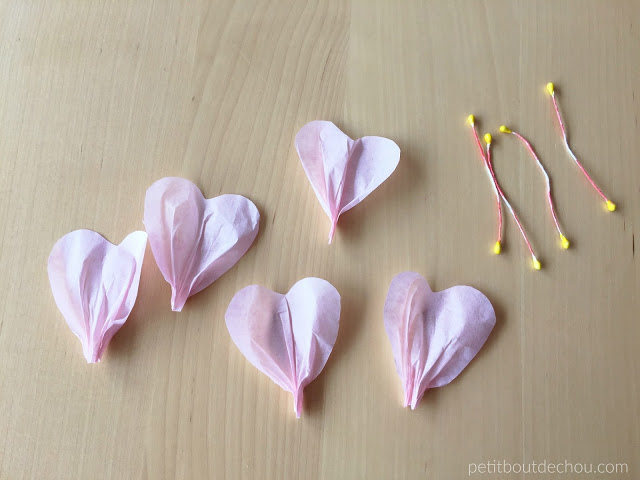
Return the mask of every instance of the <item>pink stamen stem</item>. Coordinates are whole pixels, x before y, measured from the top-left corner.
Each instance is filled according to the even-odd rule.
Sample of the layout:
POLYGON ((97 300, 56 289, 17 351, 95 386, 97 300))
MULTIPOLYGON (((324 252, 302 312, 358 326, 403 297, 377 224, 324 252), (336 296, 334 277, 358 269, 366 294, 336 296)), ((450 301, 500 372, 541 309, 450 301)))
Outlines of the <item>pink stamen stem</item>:
POLYGON ((542 172, 545 177, 546 182, 547 194, 547 198, 550 209, 554 223, 560 235, 563 235, 557 217, 555 209, 552 198, 551 185, 549 176, 534 150, 529 141, 516 131, 510 132, 517 137, 526 147, 542 172))
POLYGON ((517 215, 511 206, 499 185, 496 178, 491 161, 490 144, 487 144, 487 150, 486 161, 491 173, 491 175, 494 180, 497 190, 507 206, 515 221, 531 255, 534 259, 536 258, 533 249, 529 240, 528 239, 520 221, 517 215))
POLYGON ((498 242, 502 242, 502 234, 503 226, 502 209, 500 201, 500 189, 495 178, 491 172, 491 168, 487 161, 482 145, 474 124, 473 128, 473 132, 474 136, 477 146, 486 168, 489 170, 496 194, 496 202, 498 217, 498 242))
POLYGON ((556 114, 563 137, 566 149, 580 169, 592 186, 605 201, 605 202, 609 202, 608 198, 604 194, 600 188, 599 188, 580 162, 579 161, 574 153, 569 146, 568 139, 566 131, 554 92, 551 96, 556 114))

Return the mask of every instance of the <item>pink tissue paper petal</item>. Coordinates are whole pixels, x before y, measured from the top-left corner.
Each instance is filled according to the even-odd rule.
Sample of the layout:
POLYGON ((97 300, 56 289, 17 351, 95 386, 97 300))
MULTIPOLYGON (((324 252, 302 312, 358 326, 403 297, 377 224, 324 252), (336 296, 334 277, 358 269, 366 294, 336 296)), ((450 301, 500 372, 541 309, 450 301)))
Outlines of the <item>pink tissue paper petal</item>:
POLYGON ((399 274, 392 280, 384 307, 384 318, 385 328, 391 344, 397 371, 401 379, 405 394, 404 407, 410 405, 414 410, 427 389, 443 386, 455 379, 477 354, 486 341, 496 322, 495 312, 490 302, 484 294, 470 286, 455 286, 440 292, 432 292, 426 280, 415 272, 405 272, 399 274))
POLYGON ((237 263, 250 247, 258 232, 260 215, 256 206, 248 199, 240 195, 225 194, 206 200, 196 185, 184 178, 168 177, 155 182, 146 192, 144 214, 144 222, 153 254, 157 264, 166 281, 172 286, 171 306, 173 311, 181 311, 188 297, 199 292, 211 284, 237 263))
POLYGON ((340 295, 329 282, 318 278, 305 278, 296 283, 285 296, 258 285, 248 286, 237 292, 231 301, 225 315, 226 325, 233 341, 248 360, 252 364, 285 390, 293 393, 295 414, 299 418, 301 414, 304 388, 320 374, 334 346, 339 328, 340 308, 340 295))
POLYGON ((329 237, 329 244, 332 240, 339 216, 359 203, 392 174, 399 162, 400 150, 396 143, 387 138, 370 136, 352 140, 330 121, 312 121, 301 128, 295 139, 296 148, 306 174, 323 209, 332 222, 329 237))
POLYGON ((76 230, 59 239, 54 246, 48 260, 48 274, 55 302, 72 331, 81 340, 84 355, 88 363, 99 362, 106 347, 113 336, 126 321, 136 301, 147 239, 147 233, 140 231, 132 232, 117 246, 112 244, 99 234, 89 230, 76 230))

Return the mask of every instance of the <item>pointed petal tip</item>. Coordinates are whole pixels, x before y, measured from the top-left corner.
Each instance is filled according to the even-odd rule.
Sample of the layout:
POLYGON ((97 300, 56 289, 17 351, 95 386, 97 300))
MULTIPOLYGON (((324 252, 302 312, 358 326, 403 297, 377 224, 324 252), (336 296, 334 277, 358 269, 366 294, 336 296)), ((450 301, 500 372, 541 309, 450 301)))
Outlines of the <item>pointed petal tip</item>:
POLYGON ((406 390, 405 391, 403 406, 404 408, 409 407, 411 402, 410 396, 406 390))
POLYGON ((332 219, 331 228, 329 234, 328 240, 328 244, 331 244, 334 237, 337 226, 338 217, 334 219, 332 219))
POLYGON ((186 296, 178 294, 172 286, 171 308, 173 312, 181 312, 189 296, 189 295, 186 296))
POLYGON ((294 400, 294 411, 296 415, 296 419, 301 417, 303 402, 303 389, 299 389, 295 392, 293 392, 294 400))
POLYGON ((92 352, 84 352, 84 356, 88 364, 95 364, 100 362, 101 360, 101 355, 100 353, 91 351, 92 352))

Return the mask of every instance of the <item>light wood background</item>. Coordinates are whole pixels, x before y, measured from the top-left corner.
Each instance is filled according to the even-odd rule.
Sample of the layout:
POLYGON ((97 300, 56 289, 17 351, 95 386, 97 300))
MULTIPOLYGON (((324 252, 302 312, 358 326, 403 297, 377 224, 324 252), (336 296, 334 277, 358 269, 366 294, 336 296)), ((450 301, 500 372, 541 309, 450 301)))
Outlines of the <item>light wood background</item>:
POLYGON ((640 3, 632 1, 252 1, 38 1, 0 0, 0 479, 205 479, 450 479, 467 477, 469 463, 493 461, 627 462, 630 474, 605 478, 640 478, 640 241, 633 238, 640 229, 640 3), (170 293, 148 248, 136 307, 98 365, 86 365, 79 344, 53 303, 45 263, 55 240, 76 228, 92 228, 116 243, 142 227, 145 188, 169 174, 196 181, 207 197, 233 192, 251 197, 262 213, 260 234, 245 258, 175 315, 169 308, 170 293), (465 283, 484 291, 496 308, 498 324, 481 353, 454 383, 428 393, 416 412, 401 408, 402 393, 383 326, 382 307, 391 277, 404 270, 418 270, 438 290, 465 283), (291 397, 246 362, 230 339, 222 317, 235 291, 254 282, 282 292, 305 276, 319 276, 332 282, 342 295, 343 307, 337 344, 322 375, 306 389, 303 419, 295 420, 291 397), (377 134, 395 139, 403 151, 398 169, 379 189, 341 219, 334 245, 326 245, 329 224, 304 174, 292 143, 298 128, 312 119, 330 119, 353 137, 377 134), (499 258, 492 255, 496 221, 492 193, 465 119, 475 112, 482 129, 494 132, 496 172, 531 236, 544 270, 535 273, 512 219, 507 219, 505 251, 499 258), (545 203, 543 179, 521 145, 495 132, 505 122, 530 137, 552 177, 559 216, 573 247, 561 250, 545 203), (563 150, 552 106, 543 86, 554 80, 576 152, 619 209, 610 214, 563 150))

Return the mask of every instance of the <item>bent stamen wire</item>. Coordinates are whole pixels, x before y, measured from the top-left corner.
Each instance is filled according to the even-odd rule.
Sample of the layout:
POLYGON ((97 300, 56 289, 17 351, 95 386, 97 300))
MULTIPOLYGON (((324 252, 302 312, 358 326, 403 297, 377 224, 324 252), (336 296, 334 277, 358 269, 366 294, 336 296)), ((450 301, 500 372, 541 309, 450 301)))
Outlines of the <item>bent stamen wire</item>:
POLYGON ((489 176, 496 198, 496 204, 498 219, 498 228, 497 239, 493 250, 495 254, 501 254, 502 232, 503 228, 502 211, 499 191, 488 164, 486 158, 484 151, 475 126, 475 119, 474 115, 468 115, 468 121, 472 128, 475 140, 486 170, 489 176))
POLYGON ((569 145, 566 129, 563 121, 555 94, 554 83, 548 83, 546 87, 547 91, 551 97, 562 134, 565 147, 567 151, 595 190, 602 197, 606 204, 608 210, 612 212, 616 210, 616 205, 606 197, 602 191, 587 172, 574 153, 569 145))
POLYGON ((527 247, 531 255, 534 269, 541 270, 541 264, 535 255, 531 244, 517 215, 511 205, 508 201, 497 180, 491 160, 491 148, 492 137, 490 133, 485 134, 484 139, 487 145, 486 154, 482 146, 477 132, 475 126, 475 117, 469 114, 468 121, 472 128, 477 145, 487 171, 490 177, 497 199, 499 222, 499 229, 498 240, 494 247, 494 253, 498 254, 501 252, 502 224, 502 216, 500 203, 500 199, 502 199, 515 221, 527 247))
POLYGON ((554 223, 559 235, 561 244, 564 249, 569 249, 570 243, 562 231, 557 217, 551 191, 551 184, 549 175, 535 152, 529 141, 517 132, 510 129, 503 124, 499 129, 502 133, 514 135, 523 143, 537 164, 545 179, 547 194, 547 200, 554 223))

